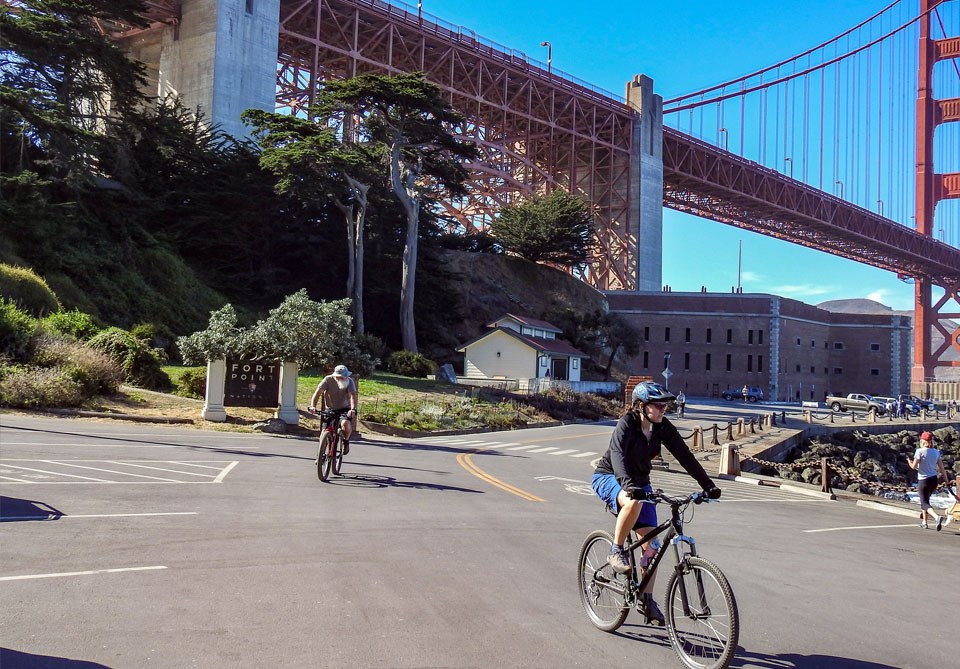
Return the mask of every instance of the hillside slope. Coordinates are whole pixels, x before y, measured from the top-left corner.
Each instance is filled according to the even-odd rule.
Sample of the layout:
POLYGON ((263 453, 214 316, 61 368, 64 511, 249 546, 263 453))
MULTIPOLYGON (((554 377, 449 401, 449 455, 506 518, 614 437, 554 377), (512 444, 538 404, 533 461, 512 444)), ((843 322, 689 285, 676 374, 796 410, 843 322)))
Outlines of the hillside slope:
POLYGON ((488 323, 507 313, 532 317, 550 321, 550 315, 569 308, 578 312, 607 311, 606 299, 601 293, 578 279, 560 270, 510 256, 447 250, 442 253, 448 269, 457 279, 453 282, 458 292, 456 299, 462 306, 464 318, 452 326, 452 336, 461 344, 468 342, 484 332, 488 323))

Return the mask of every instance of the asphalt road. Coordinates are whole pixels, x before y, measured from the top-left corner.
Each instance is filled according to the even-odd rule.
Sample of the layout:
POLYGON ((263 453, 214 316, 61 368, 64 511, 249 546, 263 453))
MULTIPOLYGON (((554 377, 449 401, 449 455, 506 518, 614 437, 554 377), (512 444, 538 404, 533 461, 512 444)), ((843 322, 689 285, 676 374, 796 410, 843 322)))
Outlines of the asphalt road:
MULTIPOLYGON (((603 451, 613 425, 583 425, 417 440, 377 438, 355 442, 341 476, 324 485, 315 476, 313 443, 291 438, 0 414, 0 603, 0 668, 28 667, 480 667, 679 666, 664 631, 644 626, 635 612, 616 635, 594 630, 581 608, 576 587, 576 561, 582 539, 597 527, 612 529, 613 521, 589 490, 591 462, 603 451)), ((877 669, 951 667, 957 660, 956 591, 960 537, 951 525, 942 533, 921 530, 905 517, 738 482, 722 481, 722 503, 697 507, 687 532, 697 538, 700 553, 724 569, 740 603, 742 630, 736 667, 877 669)), ((655 484, 669 491, 693 490, 692 478, 672 472, 655 474, 655 484)))

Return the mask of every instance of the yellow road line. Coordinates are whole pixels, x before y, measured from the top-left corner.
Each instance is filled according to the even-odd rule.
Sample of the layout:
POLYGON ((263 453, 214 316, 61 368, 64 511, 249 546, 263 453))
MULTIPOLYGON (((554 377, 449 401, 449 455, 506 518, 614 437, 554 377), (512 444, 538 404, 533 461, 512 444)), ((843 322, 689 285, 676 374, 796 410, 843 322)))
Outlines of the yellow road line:
POLYGON ((457 460, 469 473, 494 486, 528 501, 541 502, 546 501, 487 474, 471 461, 472 455, 481 451, 475 450, 469 453, 462 453, 457 456, 457 460))

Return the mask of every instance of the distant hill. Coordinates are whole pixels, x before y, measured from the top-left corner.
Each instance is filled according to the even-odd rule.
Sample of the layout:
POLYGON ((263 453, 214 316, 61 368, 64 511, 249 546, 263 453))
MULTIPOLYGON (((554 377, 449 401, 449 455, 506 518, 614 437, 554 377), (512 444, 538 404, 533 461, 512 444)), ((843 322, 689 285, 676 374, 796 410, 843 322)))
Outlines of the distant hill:
POLYGON ((894 310, 888 306, 870 299, 860 298, 854 299, 846 299, 825 301, 815 306, 824 310, 837 313, 862 314, 903 315, 913 316, 913 311, 900 311, 894 310))

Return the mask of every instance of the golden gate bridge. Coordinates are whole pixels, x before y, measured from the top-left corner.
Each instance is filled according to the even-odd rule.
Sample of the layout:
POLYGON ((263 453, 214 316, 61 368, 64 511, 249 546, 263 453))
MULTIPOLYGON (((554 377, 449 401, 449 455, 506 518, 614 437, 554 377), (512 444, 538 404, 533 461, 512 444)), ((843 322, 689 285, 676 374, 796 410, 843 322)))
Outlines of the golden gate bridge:
MULTIPOLYGON (((660 289, 660 270, 639 258, 639 247, 659 240, 659 221, 649 226, 641 202, 651 194, 641 190, 661 178, 662 205, 885 269, 915 282, 913 381, 934 377, 936 367, 960 366, 946 355, 951 346, 960 350, 960 330, 951 319, 960 319, 960 198, 960 18, 959 0, 895 0, 852 28, 789 59, 711 87, 664 101, 651 93, 652 82, 640 77, 628 83, 624 97, 609 92, 405 3, 376 0, 280 0, 276 98, 277 108, 303 114, 324 80, 371 72, 424 72, 468 118, 459 131, 477 143, 483 155, 472 165, 469 196, 445 203, 452 226, 466 232, 485 228, 502 206, 534 193, 563 188, 585 197, 595 212, 598 248, 582 278, 598 288, 612 290, 660 289)), ((176 27, 188 0, 147 2, 154 25, 176 27)), ((134 34, 114 26, 118 39, 132 39, 134 34)))

